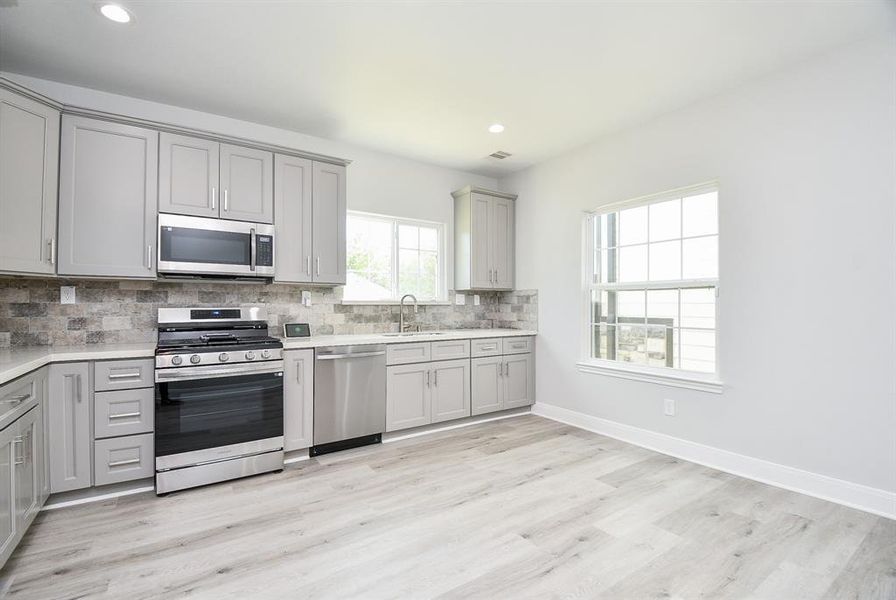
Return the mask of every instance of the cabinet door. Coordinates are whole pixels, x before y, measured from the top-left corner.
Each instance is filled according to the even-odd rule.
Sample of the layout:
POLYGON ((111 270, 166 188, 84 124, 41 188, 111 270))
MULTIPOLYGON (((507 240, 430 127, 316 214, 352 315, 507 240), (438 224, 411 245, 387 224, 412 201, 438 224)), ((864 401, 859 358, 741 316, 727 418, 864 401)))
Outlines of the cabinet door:
POLYGON ((55 249, 59 130, 60 111, 5 89, 0 89, 0 271, 24 273, 51 274, 55 272, 55 249))
POLYGON ((219 144, 212 141, 162 132, 159 137, 159 173, 158 208, 159 212, 207 217, 217 217, 219 213, 218 196, 219 174, 219 144))
POLYGON ((317 283, 346 284, 346 167, 323 163, 313 162, 312 190, 313 206, 312 212, 313 226, 313 281, 317 283))
POLYGON ((89 363, 64 363, 50 365, 49 430, 50 437, 49 450, 51 492, 55 493, 89 487, 92 483, 91 471, 92 467, 92 439, 90 427, 90 406, 89 363))
POLYGON ((534 367, 533 354, 503 356, 504 365, 503 369, 504 375, 503 379, 504 385, 504 408, 511 408, 528 406, 534 403, 534 367))
POLYGON ((514 201, 504 198, 492 198, 492 218, 490 224, 489 236, 492 244, 491 253, 492 287, 500 289, 513 289, 514 265, 513 259, 514 253, 514 201))
POLYGON ((49 367, 44 367, 38 373, 38 381, 40 392, 40 397, 41 415, 42 419, 39 432, 41 443, 38 449, 38 458, 37 462, 40 473, 41 482, 40 485, 40 504, 42 507, 50 493, 49 445, 49 367))
POLYGON ((289 451, 307 448, 313 444, 312 437, 313 411, 313 393, 314 351, 309 349, 284 352, 284 450, 289 451))
POLYGON ((60 174, 58 274, 65 275, 155 278, 156 270, 154 257, 157 210, 158 133, 147 129, 67 115, 62 118, 62 137, 60 174))
POLYGON ((220 146, 220 180, 222 199, 220 217, 227 219, 267 223, 273 223, 273 154, 265 151, 225 144, 220 146))
POLYGON ((431 422, 434 423, 471 416, 470 369, 470 361, 466 359, 435 362, 430 364, 432 375, 431 400, 431 422))
POLYGON ((503 357, 495 356, 496 357, 475 358, 471 360, 471 414, 476 415, 501 410, 504 406, 503 357))
POLYGON ((485 289, 493 287, 493 280, 491 263, 492 243, 490 239, 490 222, 493 217, 492 202, 493 198, 484 194, 471 193, 471 287, 475 289, 485 289))
POLYGON ((386 424, 386 431, 394 431, 429 424, 431 420, 431 378, 430 367, 428 363, 387 367, 386 424))
POLYGON ((282 155, 275 155, 275 173, 274 186, 276 225, 275 246, 275 280, 282 282, 312 282, 312 161, 305 159, 282 155))
POLYGON ((42 413, 39 405, 27 413, 17 421, 16 452, 14 456, 16 511, 16 517, 19 531, 24 531, 40 508, 40 474, 37 465, 38 446, 43 440, 39 433, 39 428, 38 424, 42 422, 42 413))
POLYGON ((17 435, 17 426, 13 424, 0 431, 0 568, 12 552, 18 531, 16 518, 15 499, 16 492, 15 488, 14 461, 15 454, 18 450, 18 444, 13 442, 17 435))

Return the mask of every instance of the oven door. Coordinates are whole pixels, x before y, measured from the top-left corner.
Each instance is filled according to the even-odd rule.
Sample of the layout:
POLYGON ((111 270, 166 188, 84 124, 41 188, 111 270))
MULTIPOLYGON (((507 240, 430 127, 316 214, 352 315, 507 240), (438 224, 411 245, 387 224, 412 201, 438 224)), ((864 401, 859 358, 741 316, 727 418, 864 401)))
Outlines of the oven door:
POLYGON ((218 366, 157 369, 155 391, 155 453, 157 471, 282 449, 283 445, 283 361, 271 361, 228 367, 218 366))
POLYGON ((164 273, 201 275, 249 276, 268 277, 274 275, 273 254, 273 225, 165 214, 159 214, 158 271, 164 273))

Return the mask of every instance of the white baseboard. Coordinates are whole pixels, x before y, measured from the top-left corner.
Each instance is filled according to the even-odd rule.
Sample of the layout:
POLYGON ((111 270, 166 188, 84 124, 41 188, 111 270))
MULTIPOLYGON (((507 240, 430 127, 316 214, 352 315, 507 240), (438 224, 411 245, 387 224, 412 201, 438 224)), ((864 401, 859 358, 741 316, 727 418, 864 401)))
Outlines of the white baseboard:
POLYGON ((549 404, 537 403, 532 407, 531 413, 652 450, 760 482, 833 502, 892 519, 896 519, 896 493, 830 477, 713 447, 585 414, 549 404))

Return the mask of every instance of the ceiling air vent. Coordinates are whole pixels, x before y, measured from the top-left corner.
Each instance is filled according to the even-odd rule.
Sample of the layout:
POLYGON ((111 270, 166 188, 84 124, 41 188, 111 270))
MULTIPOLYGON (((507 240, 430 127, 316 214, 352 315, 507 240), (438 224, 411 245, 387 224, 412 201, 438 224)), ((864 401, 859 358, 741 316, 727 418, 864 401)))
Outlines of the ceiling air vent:
POLYGON ((497 151, 489 155, 489 157, 500 160, 502 160, 512 155, 510 153, 503 151, 497 151))

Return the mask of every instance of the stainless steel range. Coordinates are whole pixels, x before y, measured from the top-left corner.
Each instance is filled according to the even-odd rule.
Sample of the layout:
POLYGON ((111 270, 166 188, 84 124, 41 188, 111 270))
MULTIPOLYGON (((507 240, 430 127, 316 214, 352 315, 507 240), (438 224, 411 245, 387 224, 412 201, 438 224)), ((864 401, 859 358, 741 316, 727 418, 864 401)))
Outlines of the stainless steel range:
POLYGON ((265 309, 260 307, 211 309, 205 308, 159 309, 155 378, 155 448, 156 490, 158 494, 275 470, 283 469, 283 375, 282 342, 269 336, 265 309))

